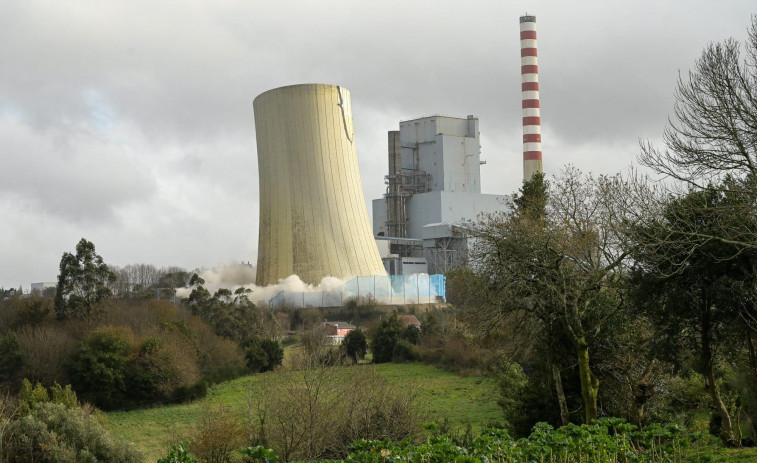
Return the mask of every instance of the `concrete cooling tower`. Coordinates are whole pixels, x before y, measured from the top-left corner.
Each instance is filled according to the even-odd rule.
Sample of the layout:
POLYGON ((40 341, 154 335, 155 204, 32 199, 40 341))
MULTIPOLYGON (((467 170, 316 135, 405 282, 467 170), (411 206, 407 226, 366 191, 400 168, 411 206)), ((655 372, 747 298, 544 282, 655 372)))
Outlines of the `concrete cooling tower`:
POLYGON ((260 94, 253 102, 257 141, 260 193, 260 224, 256 284, 261 285, 275 284, 281 279, 296 273, 304 282, 318 284, 324 276, 347 277, 386 274, 372 234, 358 168, 349 91, 339 86, 320 84, 303 84, 277 88, 260 94))

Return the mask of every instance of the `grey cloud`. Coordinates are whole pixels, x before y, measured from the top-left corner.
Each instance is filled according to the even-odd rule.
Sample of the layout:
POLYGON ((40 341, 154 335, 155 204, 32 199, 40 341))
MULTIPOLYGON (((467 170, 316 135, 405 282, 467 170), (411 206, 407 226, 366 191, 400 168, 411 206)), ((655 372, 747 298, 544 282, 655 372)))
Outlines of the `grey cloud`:
MULTIPOLYGON (((189 266, 210 265, 223 260, 254 260, 257 242, 257 171, 252 100, 259 93, 278 86, 307 82, 335 83, 351 89, 362 179, 367 201, 381 196, 386 168, 386 131, 396 129, 399 120, 437 113, 459 116, 474 114, 480 117, 484 158, 483 189, 491 193, 510 193, 519 186, 521 169, 518 16, 528 11, 537 15, 545 162, 552 173, 571 161, 585 170, 618 169, 633 162, 637 138, 658 138, 672 109, 672 95, 678 71, 690 68, 706 43, 732 36, 742 40, 754 6, 752 1, 734 0, 726 6, 703 0, 687 2, 620 1, 456 2, 439 0, 362 2, 344 0, 277 2, 188 2, 182 1, 50 2, 30 1, 0 3, 0 214, 16 217, 12 231, 0 231, 0 256, 12 256, 15 267, 25 266, 10 248, 26 237, 20 230, 36 229, 35 240, 49 245, 30 246, 24 278, 39 273, 82 236, 94 240, 106 259, 119 265, 137 262, 189 266)), ((0 286, 11 280, 6 269, 0 268, 0 286)))
POLYGON ((9 118, 0 118, 0 137, 3 154, 0 158, 0 195, 16 195, 34 201, 40 210, 72 220, 96 220, 106 218, 120 205, 148 197, 153 193, 154 185, 142 166, 134 165, 126 155, 124 147, 107 138, 84 132, 73 133, 37 132, 9 118))

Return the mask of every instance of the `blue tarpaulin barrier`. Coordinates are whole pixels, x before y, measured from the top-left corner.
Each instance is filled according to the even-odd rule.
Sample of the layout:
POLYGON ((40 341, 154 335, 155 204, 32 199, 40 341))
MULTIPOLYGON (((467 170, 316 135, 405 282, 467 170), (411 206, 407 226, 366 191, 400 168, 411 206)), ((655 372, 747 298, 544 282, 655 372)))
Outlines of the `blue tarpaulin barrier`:
POLYGON ((349 298, 371 298, 381 304, 408 304, 446 302, 446 280, 444 275, 411 274, 413 275, 367 276, 356 277, 346 282, 341 289, 329 291, 296 292, 282 291, 268 301, 269 306, 276 308, 284 306, 303 308, 312 307, 335 307, 342 306, 349 298))

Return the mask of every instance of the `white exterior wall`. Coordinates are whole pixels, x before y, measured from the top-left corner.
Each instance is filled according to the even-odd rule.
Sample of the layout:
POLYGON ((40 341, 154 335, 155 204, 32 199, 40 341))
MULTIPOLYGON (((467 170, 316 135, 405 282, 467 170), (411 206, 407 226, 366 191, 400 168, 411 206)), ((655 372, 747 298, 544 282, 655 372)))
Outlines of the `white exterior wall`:
POLYGON ((404 257, 400 259, 401 263, 401 274, 403 275, 424 274, 428 274, 428 265, 426 259, 422 257, 404 257))
POLYGON ((476 138, 439 135, 438 139, 443 148, 444 164, 444 186, 443 191, 459 192, 480 193, 480 141, 476 138))
POLYGON ((31 283, 31 287, 30 290, 31 294, 42 295, 46 289, 53 288, 57 288, 57 283, 53 282, 41 282, 39 283, 31 283))
MULTIPOLYGON (((473 221, 482 213, 488 213, 505 210, 506 196, 498 195, 482 195, 480 181, 480 136, 478 119, 472 116, 465 119, 442 116, 432 116, 400 122, 400 138, 403 169, 418 169, 431 175, 430 192, 414 194, 407 201, 407 238, 419 239, 436 238, 432 236, 424 236, 424 226, 431 224, 463 222, 469 220, 473 221)), ((373 199, 373 235, 386 231, 386 199, 373 199)), ((442 227, 443 233, 449 234, 449 227, 442 227)), ((425 229, 426 235, 434 231, 425 229)))
POLYGON ((462 222, 468 220, 475 221, 480 213, 491 213, 505 210, 507 197, 503 195, 485 195, 470 193, 444 192, 432 192, 414 195, 408 200, 408 218, 407 237, 419 239, 428 238, 423 236, 423 227, 428 224, 437 223, 447 223, 462 222))
POLYGON ((431 175, 432 179, 430 187, 432 191, 448 191, 480 193, 480 140, 478 118, 465 119, 442 116, 431 116, 399 123, 402 152, 402 167, 406 169, 418 169, 431 175))
POLYGON ((407 230, 407 238, 422 239, 422 227, 427 224, 432 223, 438 223, 442 222, 441 215, 441 196, 442 192, 438 191, 414 195, 410 197, 407 203, 407 215, 408 219, 407 230))

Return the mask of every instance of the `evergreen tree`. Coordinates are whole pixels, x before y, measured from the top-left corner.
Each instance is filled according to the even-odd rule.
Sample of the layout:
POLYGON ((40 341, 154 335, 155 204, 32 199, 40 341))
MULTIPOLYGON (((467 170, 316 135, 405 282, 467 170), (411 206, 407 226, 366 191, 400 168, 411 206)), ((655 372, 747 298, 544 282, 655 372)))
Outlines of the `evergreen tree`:
POLYGON ((375 331, 371 340, 371 347, 373 354, 373 359, 374 363, 380 363, 391 362, 394 348, 400 337, 402 329, 396 316, 393 315, 382 321, 375 331))
POLYGON ((354 363, 358 363, 358 360, 364 358, 367 351, 367 340, 364 332, 360 329, 355 329, 347 333, 342 342, 341 347, 346 357, 350 358, 354 363))
MULTIPOLYGON (((737 227, 757 234, 757 217, 732 213, 753 201, 747 191, 739 192, 732 180, 726 180, 729 184, 690 193, 684 197, 670 202, 663 216, 656 222, 637 227, 634 278, 636 300, 641 302, 654 323, 668 338, 670 345, 682 345, 694 351, 698 358, 696 368, 706 381, 704 385, 721 420, 722 438, 730 445, 739 445, 733 420, 719 390, 717 372, 718 360, 734 352, 734 344, 741 348, 743 338, 750 344, 753 329, 745 325, 745 321, 753 318, 757 283, 757 251, 743 248, 737 243, 729 243, 704 237, 723 227, 737 227), (692 248, 690 233, 699 233, 702 237, 692 248)), ((662 349, 661 355, 670 349, 662 349)))
POLYGON ((18 340, 14 333, 8 332, 4 337, 0 338, 0 383, 6 382, 12 380, 23 364, 24 358, 23 354, 20 350, 18 340))
POLYGON ((55 300, 55 308, 58 319, 77 318, 84 319, 95 318, 104 312, 103 304, 113 294, 107 285, 115 282, 116 276, 103 261, 102 257, 96 253, 94 244, 82 238, 76 247, 76 254, 64 253, 60 262, 60 272, 58 276, 57 289, 55 300))

